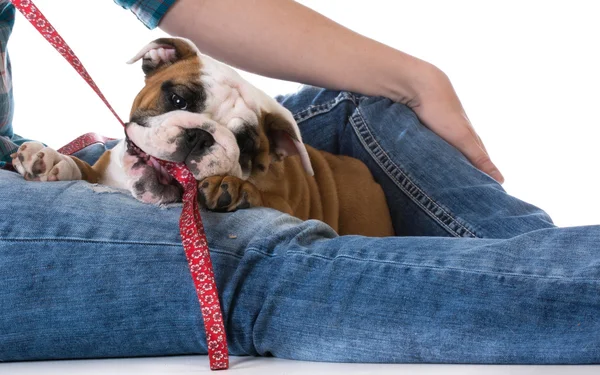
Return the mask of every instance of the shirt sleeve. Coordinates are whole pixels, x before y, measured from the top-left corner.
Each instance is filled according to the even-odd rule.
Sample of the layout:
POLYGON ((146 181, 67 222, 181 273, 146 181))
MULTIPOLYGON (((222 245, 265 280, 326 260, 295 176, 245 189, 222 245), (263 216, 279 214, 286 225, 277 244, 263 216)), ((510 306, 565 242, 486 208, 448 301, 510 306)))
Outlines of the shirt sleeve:
POLYGON ((13 113, 14 106, 13 101, 13 93, 11 75, 11 66, 9 56, 6 47, 13 28, 15 13, 15 8, 8 2, 0 2, 0 168, 6 162, 10 161, 10 154, 16 151, 18 146, 13 139, 14 137, 12 125, 13 113))
POLYGON ((144 25, 150 29, 156 28, 162 18, 173 4, 174 4, 176 0, 114 0, 114 2, 122 7, 131 11, 144 25))

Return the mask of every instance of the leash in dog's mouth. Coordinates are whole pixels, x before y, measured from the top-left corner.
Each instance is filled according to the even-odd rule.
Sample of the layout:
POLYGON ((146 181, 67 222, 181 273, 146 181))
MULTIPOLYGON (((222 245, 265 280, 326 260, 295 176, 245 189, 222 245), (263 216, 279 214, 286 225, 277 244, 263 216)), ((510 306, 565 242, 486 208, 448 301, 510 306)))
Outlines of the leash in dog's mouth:
POLYGON ((127 149, 126 152, 137 157, 147 165, 151 167, 156 171, 156 175, 160 183, 164 185, 179 185, 179 184, 159 161, 159 159, 145 152, 131 141, 129 137, 126 136, 125 140, 127 149))

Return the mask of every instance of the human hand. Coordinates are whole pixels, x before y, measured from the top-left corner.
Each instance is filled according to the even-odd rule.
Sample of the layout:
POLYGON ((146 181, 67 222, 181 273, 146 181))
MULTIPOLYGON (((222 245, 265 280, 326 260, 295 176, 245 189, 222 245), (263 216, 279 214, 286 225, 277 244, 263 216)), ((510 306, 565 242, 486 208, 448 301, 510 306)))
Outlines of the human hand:
POLYGON ((500 183, 504 183, 504 177, 491 160, 482 141, 476 132, 465 112, 461 103, 448 77, 441 70, 430 64, 423 63, 423 68, 418 70, 412 77, 412 95, 407 95, 399 100, 405 104, 415 112, 423 124, 459 150, 479 169, 486 173, 500 183))
POLYGON ((344 90, 375 96, 384 96, 405 104, 415 111, 422 123, 462 152, 475 166, 490 175, 499 182, 503 182, 502 175, 491 161, 483 144, 473 128, 447 76, 433 65, 356 33, 340 25, 294 1, 268 0, 257 2, 241 2, 237 0, 203 1, 193 0, 178 0, 159 26, 169 33, 190 38, 203 51, 220 60, 247 71, 271 77, 339 90, 344 90), (223 24, 237 25, 223 33, 223 24))

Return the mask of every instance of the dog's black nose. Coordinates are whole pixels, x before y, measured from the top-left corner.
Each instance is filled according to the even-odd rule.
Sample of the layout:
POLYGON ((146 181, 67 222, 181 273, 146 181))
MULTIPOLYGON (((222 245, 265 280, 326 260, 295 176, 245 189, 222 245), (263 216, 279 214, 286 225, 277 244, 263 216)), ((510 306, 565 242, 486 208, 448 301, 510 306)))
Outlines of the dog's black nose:
POLYGON ((215 143, 213 136, 209 133, 201 129, 187 129, 185 132, 185 141, 189 149, 200 150, 204 150, 210 147, 215 143))

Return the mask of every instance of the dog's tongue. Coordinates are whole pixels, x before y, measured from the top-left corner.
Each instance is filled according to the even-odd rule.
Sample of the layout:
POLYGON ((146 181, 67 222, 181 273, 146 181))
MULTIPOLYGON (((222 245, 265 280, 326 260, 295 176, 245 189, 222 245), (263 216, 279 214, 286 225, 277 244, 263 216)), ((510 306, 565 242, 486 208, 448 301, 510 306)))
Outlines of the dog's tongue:
POLYGON ((147 163, 153 167, 157 172, 157 176, 161 184, 166 185, 170 184, 173 182, 173 178, 161 163, 159 163, 157 159, 151 156, 149 156, 147 163))

